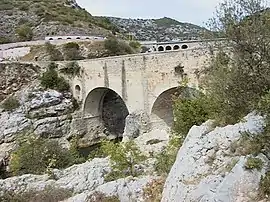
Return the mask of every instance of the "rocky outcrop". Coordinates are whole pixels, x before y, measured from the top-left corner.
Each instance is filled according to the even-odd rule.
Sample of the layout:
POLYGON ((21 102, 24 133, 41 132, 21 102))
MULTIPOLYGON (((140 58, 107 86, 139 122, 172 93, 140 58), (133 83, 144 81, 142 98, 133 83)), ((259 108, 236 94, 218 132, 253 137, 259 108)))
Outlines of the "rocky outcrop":
MULTIPOLYGON (((244 118, 247 121, 232 125, 211 129, 211 122, 209 121, 200 126, 193 126, 189 132, 182 146, 179 151, 175 162, 166 181, 163 193, 162 202, 203 201, 207 201, 211 202, 218 201, 222 202, 237 201, 248 201, 252 200, 256 197, 259 186, 260 177, 264 174, 265 170, 259 171, 255 170, 251 171, 245 169, 244 166, 247 157, 243 156, 235 156, 231 154, 230 149, 231 143, 238 140, 241 136, 241 132, 248 131, 255 134, 262 130, 263 122, 262 117, 251 114, 244 118)), ((260 153, 259 157, 264 163, 268 159, 260 153)))
POLYGON ((94 197, 97 192, 105 195, 106 196, 115 196, 122 202, 130 202, 134 201, 141 202, 145 201, 143 197, 143 188, 150 182, 155 178, 150 176, 144 176, 146 177, 136 178, 129 177, 127 178, 119 179, 115 181, 109 182, 99 186, 93 191, 89 192, 85 192, 77 195, 64 201, 65 202, 82 202, 93 201, 91 197, 94 197))
POLYGON ((51 175, 33 175, 29 174, 25 175, 8 178, 4 180, 0 180, 0 195, 2 195, 6 192, 10 192, 11 191, 15 193, 24 192, 31 190, 40 190, 44 189, 48 185, 56 187, 60 187, 66 189, 72 189, 74 194, 78 194, 85 191, 89 191, 93 190, 100 185, 104 184, 104 180, 103 175, 110 171, 109 163, 108 159, 99 159, 97 158, 79 165, 74 165, 64 170, 53 170, 51 175))
POLYGON ((9 63, 0 63, 0 102, 6 98, 9 95, 20 90, 24 87, 30 84, 34 79, 38 78, 39 73, 41 69, 41 68, 32 64, 9 63))

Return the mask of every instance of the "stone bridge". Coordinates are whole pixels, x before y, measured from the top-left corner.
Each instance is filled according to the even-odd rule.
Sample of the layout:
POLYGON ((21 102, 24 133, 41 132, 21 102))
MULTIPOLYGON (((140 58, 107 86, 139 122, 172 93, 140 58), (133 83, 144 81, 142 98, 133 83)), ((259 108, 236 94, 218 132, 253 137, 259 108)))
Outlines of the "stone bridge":
MULTIPOLYGON (((166 126, 171 127, 173 120, 172 103, 171 96, 184 78, 188 79, 188 87, 198 89, 198 72, 205 64, 211 56, 208 49, 203 45, 199 46, 198 43, 194 48, 182 49, 166 52, 157 52, 111 57, 87 60, 76 61, 80 67, 80 74, 70 79, 71 88, 74 96, 82 105, 81 111, 78 116, 74 119, 75 133, 80 133, 89 134, 91 140, 99 137, 100 133, 106 134, 106 128, 111 128, 110 131, 118 134, 123 134, 125 126, 127 131, 135 129, 129 129, 128 125, 137 125, 135 128, 139 134, 146 132, 153 128, 161 126, 166 126)), ((65 67, 71 61, 59 61, 58 64, 60 69, 65 67)), ((45 62, 35 62, 41 65, 45 66, 45 62)))

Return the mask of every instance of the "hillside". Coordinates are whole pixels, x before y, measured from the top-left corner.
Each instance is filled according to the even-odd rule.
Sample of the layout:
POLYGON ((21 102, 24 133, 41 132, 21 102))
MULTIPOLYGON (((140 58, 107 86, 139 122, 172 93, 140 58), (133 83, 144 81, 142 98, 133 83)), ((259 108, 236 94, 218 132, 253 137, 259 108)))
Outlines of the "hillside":
POLYGON ((204 28, 193 24, 187 23, 183 23, 170 18, 165 17, 158 19, 127 19, 111 17, 108 17, 109 20, 116 25, 119 29, 124 31, 127 35, 129 33, 134 35, 137 40, 145 40, 150 41, 154 40, 161 41, 167 41, 183 39, 194 39, 201 38, 201 34, 207 30, 204 28))
POLYGON ((100 19, 95 18, 84 9, 83 9, 77 4, 75 0, 0 0, 0 17, 1 15, 0 24, 0 43, 44 39, 45 36, 52 35, 93 35, 106 36, 116 29, 108 20, 100 19))

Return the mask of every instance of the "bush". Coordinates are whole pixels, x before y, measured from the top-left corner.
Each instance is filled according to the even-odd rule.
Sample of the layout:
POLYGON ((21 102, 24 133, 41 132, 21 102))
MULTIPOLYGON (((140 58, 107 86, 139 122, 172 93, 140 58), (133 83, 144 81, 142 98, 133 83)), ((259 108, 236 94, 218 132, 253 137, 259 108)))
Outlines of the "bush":
POLYGON ((123 143, 115 143, 107 141, 102 142, 102 149, 106 155, 110 157, 110 161, 112 169, 111 173, 107 174, 106 179, 108 181, 110 181, 129 176, 138 176, 139 172, 136 170, 135 165, 141 164, 146 158, 141 152, 135 143, 132 141, 127 142, 123 143))
POLYGON ((46 51, 50 56, 50 60, 53 61, 60 61, 64 60, 62 53, 57 49, 55 45, 53 45, 48 42, 46 42, 45 45, 46 51))
POLYGON ((65 60, 79 60, 84 58, 80 55, 80 53, 79 48, 80 50, 80 48, 78 44, 74 42, 70 42, 66 44, 63 47, 64 56, 65 60))
POLYGON ((129 44, 129 46, 135 49, 139 49, 141 46, 141 44, 137 41, 130 41, 129 44))
POLYGON ((0 36, 0 44, 12 43, 10 42, 12 42, 9 38, 2 36, 0 36))
POLYGON ((18 108, 20 105, 19 100, 18 102, 17 98, 13 97, 10 97, 8 98, 3 102, 2 107, 4 109, 7 111, 11 111, 18 108))
POLYGON ((261 170, 263 166, 263 161, 261 159, 257 158, 255 158, 249 157, 246 162, 245 164, 245 168, 248 169, 254 169, 261 170))
POLYGON ((174 163, 179 149, 183 142, 182 138, 178 136, 172 136, 170 139, 168 146, 159 154, 157 155, 155 165, 155 169, 158 173, 159 174, 168 174, 170 171, 174 163))
POLYGON ((260 183, 260 192, 263 198, 264 197, 269 196, 270 194, 270 171, 268 171, 265 175, 265 176, 261 178, 260 183))
POLYGON ((206 96, 201 93, 199 93, 199 95, 194 97, 189 95, 189 96, 183 98, 179 98, 175 99, 173 107, 175 122, 174 120, 173 131, 177 134, 179 134, 184 140, 190 128, 194 125, 200 125, 210 118, 210 109, 211 105, 208 101, 206 96))
POLYGON ((147 186, 143 188, 143 194, 145 202, 160 202, 162 198, 162 196, 163 189, 165 182, 165 178, 159 178, 161 179, 156 179, 146 185, 147 186))
POLYGON ((48 88, 57 90, 61 92, 70 90, 69 89, 69 85, 67 81, 62 77, 59 77, 57 71, 55 70, 57 66, 55 63, 51 63, 48 68, 46 72, 43 73, 40 79, 41 80, 41 84, 44 88, 48 88))
POLYGON ((74 76, 79 76, 80 74, 80 70, 81 68, 77 62, 73 61, 73 62, 68 63, 65 68, 64 68, 60 70, 62 73, 74 76))
POLYGON ((105 49, 109 51, 110 56, 122 55, 126 54, 130 54, 134 53, 134 52, 130 46, 124 42, 120 41, 122 42, 119 41, 115 38, 108 38, 110 39, 106 39, 104 43, 105 49))
POLYGON ((19 38, 21 39, 19 40, 28 41, 32 40, 33 34, 32 28, 28 25, 26 24, 24 24, 20 26, 16 29, 16 34, 18 34, 19 38))
POLYGON ((61 147, 58 142, 54 140, 44 139, 38 139, 34 137, 29 137, 18 142, 19 148, 11 154, 10 166, 10 170, 13 175, 20 175, 29 173, 34 174, 42 174, 50 172, 54 168, 65 168, 71 165, 73 165, 76 160, 70 151, 61 147))
POLYGON ((72 190, 67 190, 62 188, 50 186, 46 186, 44 190, 30 190, 26 192, 24 192, 16 193, 12 191, 9 192, 5 190, 3 196, 0 196, 0 201, 3 202, 51 202, 56 202, 64 200, 71 197, 72 195, 72 190))

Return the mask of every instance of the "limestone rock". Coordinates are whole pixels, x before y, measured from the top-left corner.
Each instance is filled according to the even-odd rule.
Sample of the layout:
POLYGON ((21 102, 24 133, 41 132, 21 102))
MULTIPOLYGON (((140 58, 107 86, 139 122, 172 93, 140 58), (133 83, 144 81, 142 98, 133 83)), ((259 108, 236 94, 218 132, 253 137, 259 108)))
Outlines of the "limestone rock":
POLYGON ((30 190, 41 190, 48 185, 57 186, 61 187, 65 189, 73 189, 74 194, 77 194, 87 190, 88 191, 94 190, 98 186, 104 183, 104 177, 103 179, 104 174, 110 170, 109 166, 109 162, 107 158, 100 159, 96 158, 91 161, 88 161, 82 164, 72 166, 64 170, 56 170, 58 169, 53 170, 53 174, 54 178, 52 179, 47 175, 33 175, 29 174, 8 178, 4 180, 0 180, 0 196, 5 192, 3 191, 24 192, 30 190))
POLYGON ((130 177, 116 180, 116 181, 109 182, 99 186, 93 191, 89 192, 84 192, 80 194, 74 196, 64 201, 67 202, 85 202, 90 199, 90 202, 92 197, 95 192, 97 192, 102 193, 107 196, 117 196, 121 202, 132 202, 134 201, 139 202, 143 202, 144 200, 142 196, 143 194, 143 189, 146 185, 149 182, 155 178, 150 176, 144 176, 146 177, 136 178, 132 178, 130 177))
MULTIPOLYGON (((209 132, 211 125, 209 121, 200 126, 193 126, 189 132, 185 141, 179 151, 175 162, 169 174, 164 187, 162 202, 202 201, 207 201, 211 202, 218 201, 222 202, 237 201, 247 201, 248 194, 256 194, 256 190, 259 185, 259 180, 264 171, 259 172, 257 171, 254 172, 243 169, 243 167, 246 157, 239 157, 235 161, 239 163, 232 163, 235 158, 228 155, 231 143, 239 139, 241 135, 240 132, 248 131, 254 133, 261 131, 264 123, 262 117, 251 114, 245 117, 246 121, 220 128, 220 127, 215 128, 213 131, 209 132)), ((260 158, 265 159, 263 155, 260 158)))

